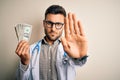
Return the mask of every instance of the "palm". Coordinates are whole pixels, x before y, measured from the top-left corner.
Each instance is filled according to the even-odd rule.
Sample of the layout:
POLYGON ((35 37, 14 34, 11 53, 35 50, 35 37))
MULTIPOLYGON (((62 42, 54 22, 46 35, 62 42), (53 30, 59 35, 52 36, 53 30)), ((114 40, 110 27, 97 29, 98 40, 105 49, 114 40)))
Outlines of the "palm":
POLYGON ((86 55, 87 48, 87 44, 85 36, 83 32, 83 30, 80 24, 80 22, 77 23, 75 16, 75 15, 70 15, 69 13, 68 18, 67 20, 66 18, 65 25, 65 37, 62 38, 62 41, 64 49, 67 53, 68 55, 74 58, 78 58, 83 56, 86 55), (73 20, 71 17, 73 16, 73 20), (74 26, 73 24, 74 21, 74 26))

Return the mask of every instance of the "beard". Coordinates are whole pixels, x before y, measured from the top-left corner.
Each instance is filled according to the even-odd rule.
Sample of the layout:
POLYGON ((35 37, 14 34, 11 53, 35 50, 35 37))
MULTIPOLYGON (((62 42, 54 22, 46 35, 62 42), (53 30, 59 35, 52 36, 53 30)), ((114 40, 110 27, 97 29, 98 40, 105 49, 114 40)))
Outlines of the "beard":
POLYGON ((51 41, 55 41, 55 40, 59 39, 62 34, 62 31, 59 33, 51 30, 51 32, 47 32, 47 30, 45 30, 46 37, 51 41))

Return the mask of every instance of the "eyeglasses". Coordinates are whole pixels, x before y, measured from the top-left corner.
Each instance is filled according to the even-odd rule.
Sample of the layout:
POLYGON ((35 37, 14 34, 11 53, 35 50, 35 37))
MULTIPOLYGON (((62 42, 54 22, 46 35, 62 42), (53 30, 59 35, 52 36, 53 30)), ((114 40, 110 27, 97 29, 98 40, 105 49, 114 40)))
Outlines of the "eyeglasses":
POLYGON ((45 24, 48 28, 52 28, 54 24, 55 24, 55 28, 57 29, 61 29, 64 24, 64 23, 57 22, 55 23, 54 22, 45 20, 43 21, 47 24, 45 24))

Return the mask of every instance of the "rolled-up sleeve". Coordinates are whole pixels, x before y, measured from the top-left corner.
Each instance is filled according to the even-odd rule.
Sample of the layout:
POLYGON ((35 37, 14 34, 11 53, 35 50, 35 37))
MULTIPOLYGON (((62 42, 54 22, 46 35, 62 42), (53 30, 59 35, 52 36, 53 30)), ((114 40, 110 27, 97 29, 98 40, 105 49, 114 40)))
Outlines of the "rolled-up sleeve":
POLYGON ((87 60, 88 56, 86 56, 88 55, 84 56, 81 58, 72 58, 73 63, 76 65, 81 66, 85 64, 87 60))

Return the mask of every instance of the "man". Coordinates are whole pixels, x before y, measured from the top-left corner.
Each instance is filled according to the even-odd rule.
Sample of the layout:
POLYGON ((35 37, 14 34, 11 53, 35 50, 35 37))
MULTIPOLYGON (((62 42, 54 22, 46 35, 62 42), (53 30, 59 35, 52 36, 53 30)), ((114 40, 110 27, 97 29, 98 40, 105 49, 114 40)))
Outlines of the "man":
POLYGON ((56 5, 52 5, 46 10, 45 15, 45 19, 43 20, 43 24, 45 33, 45 37, 41 40, 34 44, 30 46, 29 45, 27 41, 20 41, 16 49, 16 53, 20 58, 21 59, 19 67, 17 71, 17 79, 20 80, 74 80, 75 78, 75 71, 74 66, 76 65, 81 66, 84 64, 85 64, 87 56, 87 41, 84 33, 83 28, 80 21, 77 21, 75 14, 69 13, 68 12, 68 16, 66 16, 66 12, 64 8, 62 6, 56 5), (63 37, 61 37, 61 36, 64 29, 65 36, 63 37))

